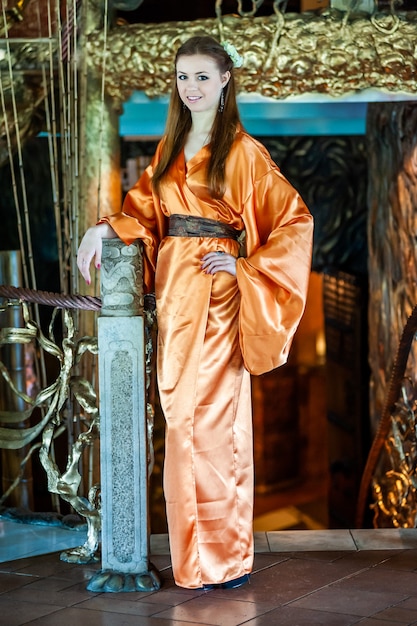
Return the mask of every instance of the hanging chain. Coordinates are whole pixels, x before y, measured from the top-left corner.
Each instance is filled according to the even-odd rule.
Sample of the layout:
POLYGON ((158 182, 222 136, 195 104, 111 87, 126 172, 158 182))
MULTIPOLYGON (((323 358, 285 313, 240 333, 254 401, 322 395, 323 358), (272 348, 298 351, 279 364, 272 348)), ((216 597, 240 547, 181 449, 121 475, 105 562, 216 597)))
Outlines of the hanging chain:
POLYGON ((276 26, 275 31, 271 45, 270 51, 267 58, 265 65, 265 69, 268 70, 277 51, 279 43, 279 39, 283 28, 285 24, 284 14, 281 10, 280 5, 283 4, 285 9, 287 4, 287 0, 274 0, 273 6, 274 12, 276 16, 276 26))
MULTIPOLYGON (((265 69, 269 68, 276 53, 278 48, 279 40, 283 28, 285 23, 283 12, 281 10, 281 5, 283 6, 284 12, 288 3, 288 0, 274 0, 273 8, 276 18, 276 26, 270 50, 265 65, 265 69)), ((252 0, 252 11, 243 11, 242 4, 243 0, 237 0, 238 8, 238 12, 241 17, 253 17, 263 3, 264 0, 252 0)), ((224 42, 224 35, 222 17, 222 4, 223 0, 216 0, 215 5, 215 11, 218 24, 220 41, 224 42)))
POLYGON ((390 0, 390 5, 391 15, 393 22, 391 28, 384 27, 379 24, 375 13, 371 15, 371 21, 374 27, 380 32, 387 35, 390 35, 396 32, 400 26, 400 18, 396 13, 396 9, 395 5, 397 4, 401 6, 403 2, 400 0, 390 0))
MULTIPOLYGON (((254 16, 262 4, 263 4, 264 0, 251 0, 252 10, 248 11, 243 11, 243 0, 237 0, 238 10, 238 14, 242 17, 250 17, 254 16)), ((215 4, 215 8, 216 16, 221 18, 222 14, 222 4, 223 0, 216 0, 215 4)))
POLYGON ((216 0, 215 5, 215 12, 217 20, 219 31, 219 36, 220 42, 223 42, 224 40, 223 24, 222 19, 222 0, 216 0))
MULTIPOLYGON (((390 0, 390 7, 393 23, 391 27, 385 27, 380 24, 376 16, 376 10, 378 7, 378 0, 374 0, 374 11, 370 16, 370 20, 373 26, 380 32, 387 35, 393 34, 400 27, 400 20, 396 12, 396 4, 402 5, 402 0, 390 0)), ((350 35, 346 32, 349 19, 351 15, 355 10, 360 8, 360 4, 361 0, 350 0, 348 8, 343 18, 341 28, 343 36, 347 36, 351 39, 350 35)))
MULTIPOLYGON (((252 6, 252 10, 248 11, 243 11, 243 0, 237 0, 238 10, 238 14, 242 17, 253 17, 256 13, 262 4, 263 4, 264 0, 251 0, 252 6)), ((216 0, 215 5, 215 12, 218 23, 220 39, 221 42, 223 42, 224 38, 222 18, 222 6, 223 0, 216 0)))
POLYGON ((264 0, 252 0, 252 10, 250 11, 243 11, 242 6, 242 0, 237 0, 238 2, 238 12, 241 17, 251 17, 255 15, 257 11, 263 3, 264 0))

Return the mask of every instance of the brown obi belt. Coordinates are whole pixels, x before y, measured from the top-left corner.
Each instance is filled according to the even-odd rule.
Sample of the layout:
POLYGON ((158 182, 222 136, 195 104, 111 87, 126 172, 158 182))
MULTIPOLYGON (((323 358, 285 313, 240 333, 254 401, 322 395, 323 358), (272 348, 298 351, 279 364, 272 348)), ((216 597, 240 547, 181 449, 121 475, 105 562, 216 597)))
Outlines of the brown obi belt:
POLYGON ((194 216, 190 216, 176 214, 169 216, 169 221, 168 236, 187 237, 200 237, 229 238, 238 240, 241 232, 226 224, 216 220, 194 216))

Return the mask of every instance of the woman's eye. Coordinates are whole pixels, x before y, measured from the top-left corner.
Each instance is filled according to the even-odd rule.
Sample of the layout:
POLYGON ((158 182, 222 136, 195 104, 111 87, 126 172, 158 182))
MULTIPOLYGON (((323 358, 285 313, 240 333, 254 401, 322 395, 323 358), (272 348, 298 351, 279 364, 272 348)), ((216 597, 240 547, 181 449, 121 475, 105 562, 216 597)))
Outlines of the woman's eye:
POLYGON ((181 74, 183 75, 178 75, 178 80, 184 80, 186 79, 186 75, 181 74))
POLYGON ((208 77, 204 75, 200 75, 199 78, 199 80, 208 80, 208 77))

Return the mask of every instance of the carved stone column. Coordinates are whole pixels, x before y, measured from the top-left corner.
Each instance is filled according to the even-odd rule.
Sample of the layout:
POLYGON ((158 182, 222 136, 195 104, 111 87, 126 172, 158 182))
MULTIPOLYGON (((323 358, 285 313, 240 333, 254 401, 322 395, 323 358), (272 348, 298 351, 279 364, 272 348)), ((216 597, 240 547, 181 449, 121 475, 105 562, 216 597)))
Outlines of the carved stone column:
POLYGON ((161 584, 158 574, 149 561, 148 500, 148 457, 145 385, 145 354, 141 252, 138 244, 127 246, 117 238, 103 241, 102 267, 101 272, 102 309, 98 324, 100 410, 102 530, 102 570, 95 575, 87 587, 92 591, 150 591, 159 589, 161 584))

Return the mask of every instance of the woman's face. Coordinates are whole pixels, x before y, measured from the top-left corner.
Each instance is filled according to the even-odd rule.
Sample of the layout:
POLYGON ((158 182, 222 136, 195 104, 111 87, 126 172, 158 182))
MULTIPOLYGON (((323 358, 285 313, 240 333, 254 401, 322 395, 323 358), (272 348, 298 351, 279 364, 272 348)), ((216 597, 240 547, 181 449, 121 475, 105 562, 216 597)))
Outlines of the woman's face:
POLYGON ((190 56, 181 56, 177 59, 176 74, 176 82, 179 95, 183 103, 189 108, 191 112, 203 112, 218 109, 221 92, 222 88, 226 85, 230 78, 230 72, 221 74, 216 63, 211 57, 204 55, 197 54, 190 56))

